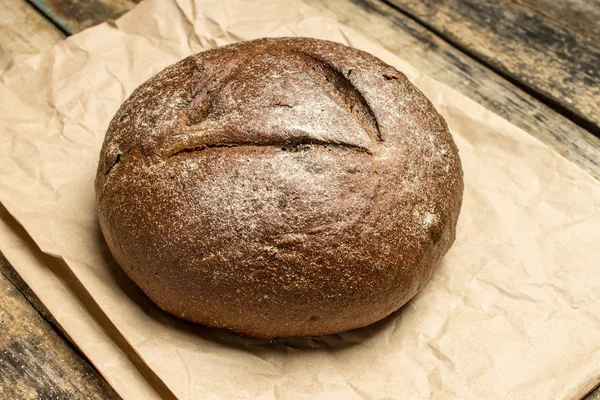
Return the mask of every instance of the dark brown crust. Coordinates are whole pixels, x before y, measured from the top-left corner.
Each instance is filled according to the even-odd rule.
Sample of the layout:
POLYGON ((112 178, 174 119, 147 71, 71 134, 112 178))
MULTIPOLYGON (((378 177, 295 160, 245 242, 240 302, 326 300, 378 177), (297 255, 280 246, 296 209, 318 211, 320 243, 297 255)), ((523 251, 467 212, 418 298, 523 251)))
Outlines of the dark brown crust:
POLYGON ((110 124, 100 156, 96 185, 99 221, 111 251, 126 273, 163 309, 185 319, 262 338, 329 334, 364 326, 385 317, 406 303, 430 278, 433 271, 454 240, 463 191, 462 172, 458 152, 445 123, 429 101, 401 73, 371 55, 336 43, 302 38, 284 38, 246 42, 197 54, 169 67, 139 87, 122 106, 110 124))

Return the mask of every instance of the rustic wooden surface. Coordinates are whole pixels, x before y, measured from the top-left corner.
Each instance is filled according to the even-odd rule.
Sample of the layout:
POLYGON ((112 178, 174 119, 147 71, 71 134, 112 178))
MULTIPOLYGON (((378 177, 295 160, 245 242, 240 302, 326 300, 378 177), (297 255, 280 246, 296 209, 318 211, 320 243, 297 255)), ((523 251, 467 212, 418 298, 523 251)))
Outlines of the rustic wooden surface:
MULTIPOLYGON (((473 0, 446 0, 415 2, 400 0, 307 0, 310 4, 333 15, 341 21, 364 34, 426 73, 462 92, 536 137, 596 177, 600 180, 600 140, 591 134, 597 127, 598 118, 590 119, 598 109, 598 62, 591 73, 579 65, 569 65, 569 57, 558 58, 567 71, 574 74, 572 87, 562 75, 554 75, 549 82, 534 71, 549 61, 549 51, 560 51, 563 37, 579 38, 586 35, 598 39, 600 15, 600 3, 596 0, 585 3, 579 0, 495 0, 487 4, 473 0), (529 32, 528 38, 510 31, 508 47, 514 46, 513 59, 509 59, 505 48, 499 60, 488 59, 485 46, 500 46, 498 37, 509 24, 524 23, 532 19, 536 22, 516 28, 529 32), (479 7, 477 15, 486 16, 480 9, 491 10, 504 4, 505 21, 470 21, 474 14, 460 15, 464 7, 479 7), (554 42, 535 54, 537 47, 521 40, 541 40, 537 37, 550 28, 549 34, 554 42), (581 89, 582 80, 596 86, 581 89), (439 26, 441 16, 446 18, 448 26, 439 26), (485 32, 487 23, 491 32, 485 32), (445 11, 452 15, 439 15, 445 11), (479 38, 469 37, 478 34, 479 38)), ((106 383, 55 332, 60 330, 45 309, 7 263, 0 258, 0 358, 0 389, 4 379, 16 381, 18 371, 9 368, 3 360, 5 319, 6 309, 15 320, 25 322, 11 326, 11 337, 17 347, 47 340, 51 349, 58 349, 59 355, 54 357, 62 367, 62 379, 72 384, 74 392, 59 392, 62 398, 93 398, 94 393, 102 393, 104 398, 117 398, 113 391, 106 392, 106 383), (21 301, 17 307, 14 303, 15 294, 21 301), (19 290, 26 295, 28 302, 19 296, 19 290), (83 366, 70 370, 72 363, 83 366), (32 329, 40 335, 31 337, 32 329), (3 379, 5 369, 10 374, 3 379)), ((0 68, 14 53, 28 53, 45 49, 63 37, 109 19, 114 19, 134 6, 137 0, 29 0, 39 12, 23 0, 0 0, 0 68)), ((36 393, 37 382, 25 380, 17 389, 29 394, 36 393)), ((48 361, 41 354, 27 353, 37 360, 22 359, 20 365, 42 365, 36 360, 48 361)), ((53 390, 62 390, 66 384, 43 377, 42 381, 53 390)), ((59 374, 50 360, 47 366, 50 378, 59 374)), ((585 400, 600 400, 600 388, 589 395, 585 400)), ((567 49, 588 44, 566 41, 567 49)), ((29 398, 12 394, 8 397, 29 398)), ((595 52, 584 57, 597 57, 595 52)), ((571 56, 571 63, 579 62, 571 56)), ((557 67, 549 62, 549 68, 557 67)))
POLYGON ((136 4, 142 0, 29 0, 37 9, 49 19, 53 21, 63 32, 70 35, 92 26, 110 19, 114 20, 132 8, 136 4))
POLYGON ((580 124, 600 135, 600 34, 599 30, 600 4, 597 0, 586 1, 578 0, 429 0, 422 1, 405 0, 386 0, 450 42, 535 93, 554 102, 557 108, 580 118, 580 124))
MULTIPOLYGON (((73 349, 35 309, 46 310, 32 293, 28 293, 37 308, 34 308, 17 286, 21 286, 26 292, 28 289, 2 255, 0 255, 0 399, 103 399, 107 400, 119 398, 114 391, 98 373, 81 357, 73 349)), ((53 321, 49 314, 45 316, 53 321)))

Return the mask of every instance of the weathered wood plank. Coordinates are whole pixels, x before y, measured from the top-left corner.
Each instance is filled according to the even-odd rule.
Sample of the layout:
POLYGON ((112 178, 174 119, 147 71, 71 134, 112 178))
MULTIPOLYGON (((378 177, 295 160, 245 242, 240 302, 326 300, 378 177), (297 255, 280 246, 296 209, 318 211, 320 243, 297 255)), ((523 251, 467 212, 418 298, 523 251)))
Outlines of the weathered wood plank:
POLYGON ((73 34, 91 26, 104 22, 110 19, 115 19, 131 9, 133 6, 141 0, 28 0, 66 33, 73 34))
POLYGON ((385 0, 422 23, 448 40, 504 74, 544 97, 554 102, 573 119, 582 118, 578 123, 600 136, 600 46, 599 21, 600 5, 598 1, 586 2, 579 0, 429 0, 422 1, 403 0, 385 0))
POLYGON ((342 22, 382 45, 395 54, 409 62, 421 71, 452 87, 496 113, 540 140, 600 180, 600 140, 517 87, 511 84, 497 74, 458 50, 418 23, 379 0, 340 0, 333 2, 322 0, 307 0, 310 4, 325 12, 331 13, 342 22))
POLYGON ((64 38, 64 34, 62 33, 24 0, 0 0, 0 70, 4 67, 15 54, 19 54, 30 53, 34 54, 47 49, 64 38))
MULTIPOLYGON (((119 399, 119 397, 100 375, 69 346, 36 311, 20 292, 4 274, 0 272, 0 397, 7 399, 119 399)), ((0 271, 4 271, 12 269, 4 257, 0 255, 0 271)))
MULTIPOLYGON (((544 15, 549 19, 553 21, 558 21, 567 30, 571 32, 577 32, 586 37, 591 38, 600 36, 600 0, 528 0, 526 5, 533 14, 540 15, 544 15)), ((524 0, 518 0, 519 3, 523 4, 524 0)))
MULTIPOLYGON (((37 310, 41 317, 50 325, 52 329, 58 332, 61 337, 69 337, 52 315, 14 268, 10 264, 0 251, 0 278, 4 278, 14 286, 33 308, 37 310)), ((0 304, 2 301, 0 298, 0 304)))

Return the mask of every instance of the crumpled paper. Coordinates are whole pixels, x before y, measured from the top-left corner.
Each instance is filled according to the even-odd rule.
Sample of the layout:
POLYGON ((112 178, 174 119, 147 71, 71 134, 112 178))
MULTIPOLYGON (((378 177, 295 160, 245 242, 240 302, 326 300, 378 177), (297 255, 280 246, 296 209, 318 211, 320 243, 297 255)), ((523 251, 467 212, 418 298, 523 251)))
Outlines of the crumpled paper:
MULTIPOLYGON (((422 74, 392 54, 348 28, 324 16, 301 1, 215 0, 146 0, 125 16, 74 35, 44 54, 20 59, 0 75, 0 150, 0 201, 44 253, 56 257, 57 265, 38 275, 26 272, 27 252, 11 251, 6 256, 106 378, 124 398, 233 399, 245 398, 278 399, 464 398, 469 399, 578 399, 600 381, 600 183, 518 128, 451 89, 422 74), (459 148, 465 174, 465 195, 455 243, 424 290, 397 313, 368 327, 332 336, 270 341, 247 338, 181 321, 161 311, 124 275, 107 250, 96 219, 93 183, 101 143, 111 117, 133 89, 157 72, 187 55, 236 41, 279 36, 307 36, 338 41, 371 52, 405 73, 430 99, 446 119, 459 148), (67 276, 72 282, 69 295, 46 283, 67 276), (85 329, 96 326, 104 331, 92 339, 106 346, 89 346, 85 329), (60 299, 71 305, 78 301, 84 311, 78 314, 72 306, 61 307, 60 299), (110 365, 105 354, 114 351, 118 361, 110 365), (70 323, 70 319, 88 316, 89 322, 70 323), (122 377, 132 377, 126 390, 122 377)), ((3 233, 18 228, 2 225, 2 247, 7 241, 3 233)))
POLYGON ((82 352, 88 355, 95 367, 101 371, 110 385, 125 399, 160 400, 159 392, 165 392, 161 384, 156 384, 157 379, 131 349, 122 336, 118 334, 94 302, 80 288, 80 283, 73 279, 71 274, 63 269, 62 261, 41 252, 24 230, 4 208, 0 205, 0 248, 7 259, 11 261, 21 276, 38 296, 82 352))

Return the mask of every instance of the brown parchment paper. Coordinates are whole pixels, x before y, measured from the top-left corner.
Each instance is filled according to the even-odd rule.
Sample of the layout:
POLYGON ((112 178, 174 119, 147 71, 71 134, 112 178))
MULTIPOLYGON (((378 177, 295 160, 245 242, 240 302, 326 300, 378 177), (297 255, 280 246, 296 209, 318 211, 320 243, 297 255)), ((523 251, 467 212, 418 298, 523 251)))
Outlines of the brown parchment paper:
MULTIPOLYGON (((120 335, 128 346, 118 346, 125 355, 130 349, 163 385, 151 386, 164 397, 187 399, 259 398, 264 399, 464 398, 469 399, 577 399, 600 381, 600 183, 513 125, 451 89, 422 74, 384 49, 299 1, 218 0, 146 0, 121 19, 92 28, 68 39, 42 55, 19 59, 0 75, 0 150, 0 201, 24 228, 42 251, 57 258, 76 283, 74 293, 95 305, 98 325, 112 325, 103 341, 120 335), (370 327, 327 337, 271 341, 250 339, 180 321, 159 310, 122 273, 107 250, 96 221, 93 182, 99 150, 110 119, 123 100, 141 83, 168 65, 192 53, 224 44, 266 36, 308 36, 338 41, 371 52, 404 72, 433 102, 446 119, 459 147, 465 173, 465 197, 455 244, 425 289, 400 311, 370 327)), ((113 385, 119 371, 103 367, 97 350, 89 345, 85 352, 113 385)), ((70 311, 45 301, 51 312, 67 323, 70 311)), ((123 373, 148 375, 123 362, 123 373)), ((148 398, 144 395, 121 392, 124 398, 148 398)), ((74 338, 79 343, 88 340, 82 332, 74 338)), ((25 280, 31 285, 38 278, 29 274, 25 280)), ((37 291, 53 290, 39 285, 37 291)))

